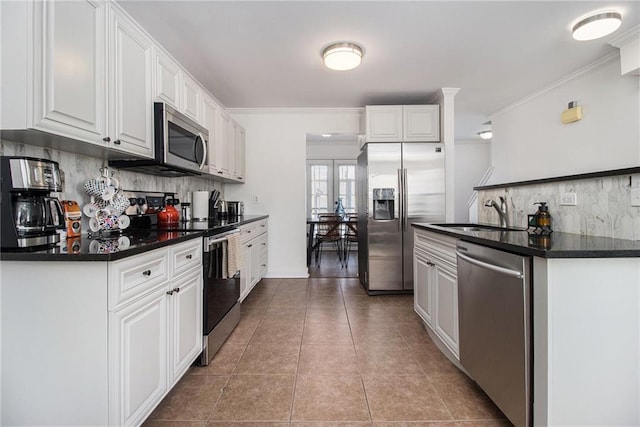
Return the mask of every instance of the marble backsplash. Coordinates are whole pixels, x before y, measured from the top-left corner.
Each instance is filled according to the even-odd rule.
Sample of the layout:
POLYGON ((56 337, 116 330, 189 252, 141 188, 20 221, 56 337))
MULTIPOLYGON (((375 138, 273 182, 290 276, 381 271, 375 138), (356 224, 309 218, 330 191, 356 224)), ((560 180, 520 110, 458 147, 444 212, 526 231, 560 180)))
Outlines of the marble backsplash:
POLYGON ((499 217, 494 208, 484 206, 485 201, 492 199, 499 201, 498 196, 506 197, 508 208, 508 225, 522 227, 527 227, 527 215, 535 213, 537 209, 533 202, 547 201, 552 219, 552 230, 584 235, 611 237, 623 239, 640 240, 640 207, 631 206, 631 188, 640 188, 640 174, 627 175, 527 185, 483 190, 478 191, 478 221, 482 223, 499 224, 499 217), (560 193, 577 193, 577 206, 560 206, 560 193))
MULTIPOLYGON (((48 159, 58 162, 64 174, 64 191, 56 195, 61 199, 76 200, 81 206, 89 201, 89 197, 84 190, 84 184, 87 179, 99 176, 101 167, 108 163, 104 159, 66 152, 48 148, 5 140, 0 140, 0 155, 13 156, 25 156, 48 159)), ((206 178, 194 177, 187 177, 167 178, 112 168, 115 172, 121 186, 125 190, 132 190, 152 192, 173 192, 180 201, 190 201, 190 192, 195 191, 206 190, 210 191, 216 189, 223 192, 223 184, 206 178)), ((88 229, 88 220, 83 218, 83 231, 88 229)))

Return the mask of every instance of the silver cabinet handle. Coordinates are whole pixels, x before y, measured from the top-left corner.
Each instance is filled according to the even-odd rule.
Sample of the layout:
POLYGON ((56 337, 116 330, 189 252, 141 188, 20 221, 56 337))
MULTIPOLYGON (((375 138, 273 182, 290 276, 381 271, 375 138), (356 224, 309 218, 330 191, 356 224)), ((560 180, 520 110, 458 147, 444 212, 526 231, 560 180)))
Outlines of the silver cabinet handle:
POLYGON ((188 260, 192 259, 193 255, 192 257, 192 254, 190 254, 186 256, 186 259, 190 259, 188 260))
POLYGON ((254 245, 252 244, 250 244, 246 247, 250 248, 254 245))
POLYGON ((151 270, 146 270, 141 273, 145 276, 150 276, 151 274, 151 270))
POLYGON ((180 290, 180 288, 175 288, 171 290, 166 292, 167 295, 173 295, 174 293, 178 293, 180 290))
POLYGON ((108 137, 104 137, 103 140, 105 142, 109 142, 111 141, 110 137, 106 136, 108 137))
POLYGON ((427 261, 426 264, 431 267, 434 267, 435 265, 433 262, 427 261))
POLYGON ((174 291, 172 290, 168 291, 165 293, 168 295, 173 295, 174 291))
POLYGON ((116 145, 120 145, 121 144, 121 140, 117 139, 112 142, 116 145))
POLYGON ((458 251, 456 251, 457 256, 463 260, 480 267, 500 273, 515 277, 521 280, 525 275, 519 271, 501 267, 491 264, 472 258, 467 255, 463 254, 458 251))

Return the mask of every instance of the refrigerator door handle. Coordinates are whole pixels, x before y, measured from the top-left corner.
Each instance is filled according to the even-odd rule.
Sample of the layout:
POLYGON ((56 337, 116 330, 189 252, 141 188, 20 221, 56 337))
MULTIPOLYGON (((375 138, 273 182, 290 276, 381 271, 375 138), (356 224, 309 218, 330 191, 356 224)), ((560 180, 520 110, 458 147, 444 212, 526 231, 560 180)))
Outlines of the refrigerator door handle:
POLYGON ((403 167, 403 190, 402 195, 404 199, 402 204, 403 208, 403 231, 406 231, 408 226, 408 180, 407 169, 403 167))
POLYGON ((402 220, 403 222, 403 211, 404 209, 403 204, 404 200, 403 195, 403 176, 402 169, 397 169, 398 181, 398 212, 399 216, 398 221, 398 232, 401 232, 403 229, 402 220))

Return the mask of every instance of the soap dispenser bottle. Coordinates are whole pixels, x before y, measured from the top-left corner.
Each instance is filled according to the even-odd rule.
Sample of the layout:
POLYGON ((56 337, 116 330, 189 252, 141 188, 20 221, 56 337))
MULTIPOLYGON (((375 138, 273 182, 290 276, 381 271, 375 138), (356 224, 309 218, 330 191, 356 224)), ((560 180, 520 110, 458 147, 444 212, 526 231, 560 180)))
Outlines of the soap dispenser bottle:
POLYGON ((539 205, 538 210, 535 215, 537 220, 537 226, 541 231, 543 233, 547 233, 547 234, 552 232, 551 225, 551 216, 548 209, 547 202, 537 202, 533 205, 539 205))

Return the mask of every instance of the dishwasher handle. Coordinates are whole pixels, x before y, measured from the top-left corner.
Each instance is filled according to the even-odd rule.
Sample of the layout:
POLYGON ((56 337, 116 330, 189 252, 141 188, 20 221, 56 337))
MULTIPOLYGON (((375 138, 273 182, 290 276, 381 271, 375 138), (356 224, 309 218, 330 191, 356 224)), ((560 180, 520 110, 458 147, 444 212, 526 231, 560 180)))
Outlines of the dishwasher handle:
POLYGON ((458 251, 456 251, 457 256, 466 261, 477 266, 500 273, 508 275, 520 279, 524 278, 524 274, 522 272, 502 267, 487 263, 471 257, 458 251))

